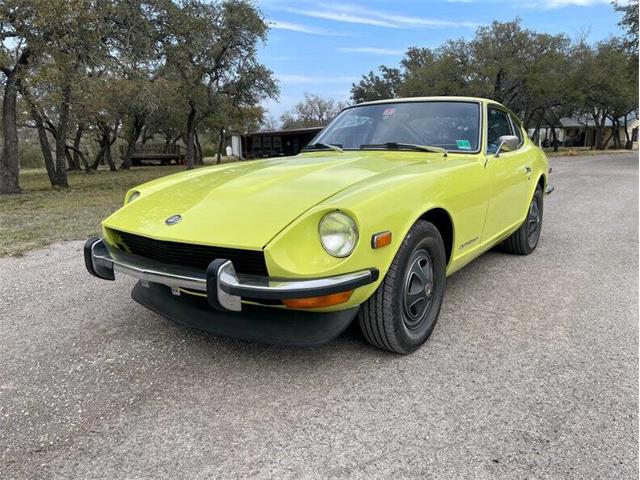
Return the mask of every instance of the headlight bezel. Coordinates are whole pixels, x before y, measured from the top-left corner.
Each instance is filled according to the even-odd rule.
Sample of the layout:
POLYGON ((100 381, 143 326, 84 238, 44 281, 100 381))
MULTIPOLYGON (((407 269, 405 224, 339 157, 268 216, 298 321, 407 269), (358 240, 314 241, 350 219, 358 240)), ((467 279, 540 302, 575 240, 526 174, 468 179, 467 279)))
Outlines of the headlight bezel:
POLYGON ((352 216, 341 210, 333 210, 324 214, 321 218, 318 224, 318 232, 320 243, 325 252, 335 258, 347 258, 354 252, 359 240, 359 233, 358 224, 352 216), (325 230, 329 221, 334 221, 346 228, 345 234, 350 238, 340 244, 340 246, 332 247, 327 238, 330 233, 325 230))

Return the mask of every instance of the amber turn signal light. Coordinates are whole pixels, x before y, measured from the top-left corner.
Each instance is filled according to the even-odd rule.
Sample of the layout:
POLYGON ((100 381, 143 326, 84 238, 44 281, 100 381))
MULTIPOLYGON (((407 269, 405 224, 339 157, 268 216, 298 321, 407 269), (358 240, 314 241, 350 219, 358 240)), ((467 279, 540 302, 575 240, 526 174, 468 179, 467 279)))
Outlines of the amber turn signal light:
POLYGON ((353 292, 352 290, 348 291, 342 292, 321 296, 304 298, 290 299, 284 299, 283 301, 284 305, 290 308, 306 309, 309 308, 318 308, 331 306, 347 302, 350 298, 353 292))
POLYGON ((381 248, 390 244, 392 239, 392 234, 390 231, 386 231, 375 234, 372 236, 371 245, 373 249, 381 248))

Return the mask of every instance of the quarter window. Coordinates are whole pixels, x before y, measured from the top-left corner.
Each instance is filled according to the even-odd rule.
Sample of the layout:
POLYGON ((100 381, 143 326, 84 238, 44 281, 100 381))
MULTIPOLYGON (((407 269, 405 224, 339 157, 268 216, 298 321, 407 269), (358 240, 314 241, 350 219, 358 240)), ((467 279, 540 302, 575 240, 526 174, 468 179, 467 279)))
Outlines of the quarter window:
POLYGON ((488 134, 487 153, 495 153, 499 145, 499 138, 504 135, 513 135, 507 114, 500 110, 489 108, 488 111, 488 134))
POLYGON ((523 142, 523 136, 521 124, 520 124, 518 119, 512 114, 510 114, 510 116, 515 135, 519 138, 519 146, 522 146, 523 142))

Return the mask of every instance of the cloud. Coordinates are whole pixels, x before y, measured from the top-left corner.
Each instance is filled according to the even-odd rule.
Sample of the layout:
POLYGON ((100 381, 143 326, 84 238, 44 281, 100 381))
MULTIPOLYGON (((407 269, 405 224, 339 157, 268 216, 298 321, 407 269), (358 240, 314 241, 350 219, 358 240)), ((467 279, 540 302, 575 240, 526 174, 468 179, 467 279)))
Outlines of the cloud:
POLYGON ((378 19, 365 16, 359 14, 355 14, 344 11, 338 11, 344 9, 313 10, 309 10, 294 8, 285 8, 289 12, 294 13, 310 17, 347 23, 351 23, 394 28, 401 28, 400 26, 382 19, 378 19))
POLYGON ((565 7, 570 6, 583 6, 587 7, 599 4, 611 4, 610 0, 534 0, 531 2, 527 2, 531 6, 537 6, 541 8, 552 9, 565 7))
POLYGON ((311 76, 295 74, 280 74, 276 73, 275 76, 281 83, 293 85, 314 84, 323 84, 342 83, 347 82, 351 83, 358 80, 358 77, 344 76, 336 76, 332 77, 320 76, 311 76))
POLYGON ((385 55, 395 56, 404 54, 404 50, 400 49, 395 49, 372 47, 341 47, 337 49, 344 52, 364 53, 366 54, 385 55))
POLYGON ((290 22, 279 20, 273 20, 268 22, 272 29, 286 30, 291 31, 310 34, 315 35, 327 36, 333 34, 330 31, 322 28, 290 22))
POLYGON ((462 27, 473 28, 478 26, 477 22, 448 20, 395 14, 389 12, 371 9, 356 4, 325 4, 321 7, 311 8, 280 7, 285 11, 309 17, 341 22, 401 29, 421 27, 440 28, 462 27))
MULTIPOLYGON (((527 8, 556 9, 566 7, 574 7, 578 6, 587 7, 602 4, 610 4, 611 0, 515 0, 515 3, 527 8)), ((496 3, 504 1, 502 0, 445 0, 450 3, 464 3, 468 4, 475 3, 496 3)))

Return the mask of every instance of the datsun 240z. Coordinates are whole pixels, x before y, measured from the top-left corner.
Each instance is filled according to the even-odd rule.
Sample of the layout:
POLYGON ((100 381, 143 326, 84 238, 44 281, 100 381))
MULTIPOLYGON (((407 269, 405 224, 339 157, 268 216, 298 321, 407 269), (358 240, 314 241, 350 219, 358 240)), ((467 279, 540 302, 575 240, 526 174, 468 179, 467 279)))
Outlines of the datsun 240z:
POLYGON ((444 299, 446 277, 499 243, 512 254, 527 255, 535 250, 541 234, 544 194, 553 191, 548 182, 549 165, 546 156, 530 139, 516 116, 498 103, 480 98, 434 97, 397 99, 360 104, 343 110, 298 156, 231 163, 183 172, 146 183, 127 192, 123 207, 102 222, 102 238, 90 238, 84 247, 87 271, 100 278, 113 281, 117 271, 139 279, 131 294, 138 303, 175 321, 212 332, 250 340, 297 345, 316 345, 334 338, 357 317, 364 337, 376 347, 404 354, 417 350, 432 333, 444 299))

